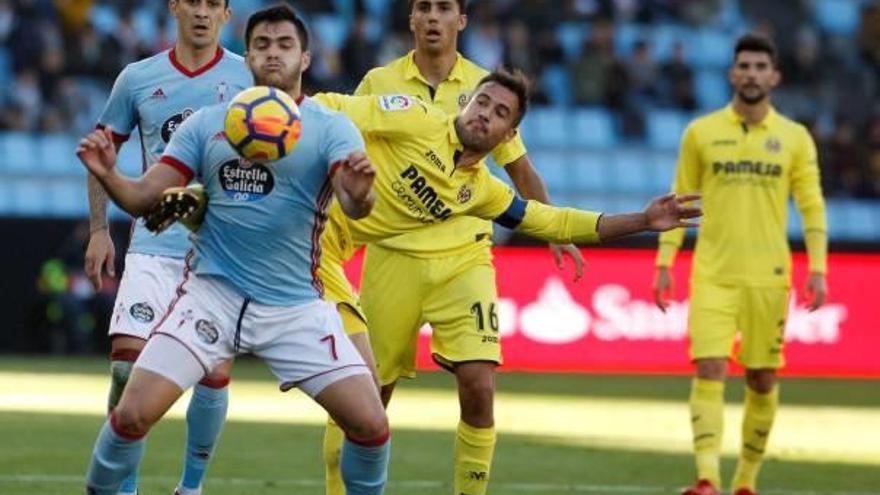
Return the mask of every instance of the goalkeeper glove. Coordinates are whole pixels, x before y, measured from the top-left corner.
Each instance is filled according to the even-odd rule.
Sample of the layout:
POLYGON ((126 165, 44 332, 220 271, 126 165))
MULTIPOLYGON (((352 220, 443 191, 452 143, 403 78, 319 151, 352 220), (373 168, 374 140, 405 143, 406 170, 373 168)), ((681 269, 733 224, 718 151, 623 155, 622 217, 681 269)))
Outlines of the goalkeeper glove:
POLYGON ((170 226, 177 220, 188 229, 194 232, 198 229, 204 219, 207 203, 207 197, 201 184, 195 184, 185 187, 172 187, 163 191, 157 204, 152 210, 145 215, 145 227, 154 234, 159 234, 170 226))

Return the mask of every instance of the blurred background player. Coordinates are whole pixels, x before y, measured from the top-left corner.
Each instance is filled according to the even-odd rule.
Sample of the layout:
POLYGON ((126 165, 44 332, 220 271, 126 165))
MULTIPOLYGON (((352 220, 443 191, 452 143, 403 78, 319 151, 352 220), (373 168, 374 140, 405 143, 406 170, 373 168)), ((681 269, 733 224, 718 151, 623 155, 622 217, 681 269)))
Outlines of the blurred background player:
MULTIPOLYGON (((432 351, 440 362, 455 374, 460 394, 461 420, 457 428, 454 455, 455 494, 481 495, 485 493, 494 451, 495 437, 493 408, 495 367, 501 360, 500 341, 474 349, 456 348, 457 336, 473 323, 472 305, 482 307, 487 322, 497 301, 494 267, 492 263, 492 223, 473 217, 462 216, 428 229, 368 245, 362 287, 363 294, 384 294, 376 300, 362 299, 372 335, 385 343, 376 359, 384 362, 380 375, 383 400, 388 405, 397 380, 401 377, 414 378, 414 345, 411 339, 425 322, 431 323, 434 332, 432 351), (391 296, 412 293, 412 287, 431 286, 430 300, 391 296), (428 268, 441 260, 448 274, 434 279, 427 278, 428 268), (425 316, 402 320, 401 314, 421 315, 425 316), (376 264, 395 273, 379 273, 376 264), (388 296, 399 302, 394 305, 385 304, 388 296)), ((415 49, 404 56, 367 73, 356 90, 357 95, 403 94, 416 96, 441 108, 454 116, 463 108, 476 85, 488 72, 464 57, 457 51, 459 34, 466 28, 465 0, 408 0, 407 5, 415 49)), ((541 178, 533 167, 518 132, 515 137, 491 152, 495 162, 503 167, 523 197, 549 204, 549 197, 541 178)), ((338 472, 338 459, 341 434, 330 424, 325 435, 324 457, 327 464, 327 495, 342 495, 338 472)), ((573 259, 577 280, 582 274, 583 258, 573 245, 551 246, 557 266, 563 268, 563 252, 573 259)))
POLYGON ((346 116, 328 110, 301 95, 301 79, 310 62, 304 23, 285 5, 257 11, 248 19, 246 60, 258 84, 277 87, 299 101, 302 123, 305 131, 293 153, 268 166, 242 160, 222 136, 226 104, 213 105, 196 112, 173 136, 159 162, 136 181, 123 177, 115 169, 116 158, 109 128, 96 131, 82 140, 77 155, 123 209, 138 217, 154 206, 162 191, 198 176, 212 204, 194 238, 175 296, 135 365, 128 387, 98 437, 87 477, 88 493, 111 495, 142 457, 145 435, 183 393, 217 366, 249 351, 265 360, 277 377, 282 391, 298 387, 326 409, 347 431, 341 466, 349 494, 378 495, 384 490, 389 449, 387 419, 369 370, 345 335, 335 307, 322 301, 323 289, 316 273, 320 260, 320 235, 326 220, 325 211, 334 193, 342 210, 356 219, 368 215, 373 205, 372 184, 375 172, 363 151, 363 140, 346 116))
MULTIPOLYGON (((731 104, 691 123, 683 135, 673 190, 678 193, 702 192, 705 215, 699 231, 691 281, 690 356, 697 368, 689 399, 698 482, 684 491, 684 495, 719 495, 721 487, 720 454, 723 429, 724 385, 730 355, 737 330, 742 338, 736 358, 747 371, 741 451, 732 485, 735 495, 755 495, 757 477, 778 406, 777 370, 783 366, 783 335, 789 303, 791 262, 787 236, 787 202, 791 193, 802 216, 810 273, 805 287, 811 311, 821 307, 826 295, 826 263, 827 243, 825 207, 821 189, 816 148, 807 128, 777 113, 770 103, 770 92, 780 83, 776 47, 769 38, 751 33, 737 40, 729 80, 735 90, 731 104)), ((669 271, 684 236, 682 229, 660 235, 654 291, 657 305, 665 311, 673 281, 669 271)))
MULTIPOLYGON (((176 129, 194 112, 204 106, 227 101, 241 90, 252 85, 251 76, 242 58, 219 46, 219 32, 230 16, 229 0, 170 0, 167 5, 177 24, 177 38, 173 48, 127 66, 119 75, 99 120, 98 127, 112 127, 115 147, 121 147, 136 126, 139 131, 144 169, 157 161, 176 129)), ((191 248, 186 229, 177 224, 157 238, 145 230, 142 221, 133 224, 132 237, 110 324, 111 348, 111 384, 107 410, 115 409, 127 382, 134 362, 146 343, 152 329, 162 318, 183 272, 185 254, 191 248)), ((222 366, 196 386, 187 412, 188 433, 183 472, 178 489, 181 494, 199 493, 204 473, 226 415, 228 399, 228 367, 222 366)), ((86 254, 85 270, 96 289, 100 288, 103 269, 114 275, 115 252, 107 221, 107 195, 93 176, 89 176, 90 238, 86 254)), ((136 473, 121 487, 121 493, 135 493, 137 483, 136 473)))

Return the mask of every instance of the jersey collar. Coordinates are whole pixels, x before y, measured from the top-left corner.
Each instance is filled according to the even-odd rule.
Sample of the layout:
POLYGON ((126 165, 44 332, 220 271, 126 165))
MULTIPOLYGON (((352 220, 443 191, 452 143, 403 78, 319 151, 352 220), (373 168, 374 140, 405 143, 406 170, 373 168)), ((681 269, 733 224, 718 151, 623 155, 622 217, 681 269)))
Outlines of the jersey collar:
POLYGON ((447 124, 448 126, 448 133, 450 142, 457 151, 461 151, 463 148, 463 146, 455 128, 455 122, 457 115, 449 116, 447 124))
MULTIPOLYGON (((414 60, 415 51, 411 50, 405 57, 405 62, 403 71, 405 79, 415 79, 427 84, 429 84, 425 77, 421 73, 414 60)), ((445 81, 463 81, 464 77, 463 72, 463 56, 457 52, 456 55, 456 61, 445 81)))
POLYGON ((190 78, 196 77, 206 72, 219 63, 223 56, 224 52, 222 47, 218 46, 215 54, 213 58, 205 64, 198 68, 192 71, 189 70, 179 62, 176 56, 175 48, 172 48, 169 53, 169 58, 172 65, 180 72, 184 75, 190 78))
MULTIPOLYGON (((774 107, 771 105, 765 118, 759 123, 754 126, 757 127, 768 128, 774 125, 778 117, 778 115, 774 107)), ((725 108, 725 113, 729 119, 737 125, 741 125, 744 123, 744 119, 735 111, 732 104, 728 104, 725 108)))

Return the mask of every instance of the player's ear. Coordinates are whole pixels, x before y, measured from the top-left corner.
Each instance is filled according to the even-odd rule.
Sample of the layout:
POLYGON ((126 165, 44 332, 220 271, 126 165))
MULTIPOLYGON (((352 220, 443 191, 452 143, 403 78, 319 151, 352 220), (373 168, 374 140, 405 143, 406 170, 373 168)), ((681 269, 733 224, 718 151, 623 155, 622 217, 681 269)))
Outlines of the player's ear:
POLYGON ((301 72, 305 72, 310 66, 311 62, 311 52, 307 50, 302 53, 301 60, 301 72))
POLYGON ((770 80, 771 88, 774 88, 778 86, 782 81, 782 77, 783 77, 781 72, 778 68, 774 66, 773 71, 773 75, 770 80))
POLYGON ((412 14, 410 14, 409 17, 409 28, 411 33, 415 33, 415 29, 414 22, 412 14))
POLYGON ((467 26, 468 22, 468 17, 466 14, 463 14, 459 15, 459 22, 458 31, 460 32, 464 31, 467 26))

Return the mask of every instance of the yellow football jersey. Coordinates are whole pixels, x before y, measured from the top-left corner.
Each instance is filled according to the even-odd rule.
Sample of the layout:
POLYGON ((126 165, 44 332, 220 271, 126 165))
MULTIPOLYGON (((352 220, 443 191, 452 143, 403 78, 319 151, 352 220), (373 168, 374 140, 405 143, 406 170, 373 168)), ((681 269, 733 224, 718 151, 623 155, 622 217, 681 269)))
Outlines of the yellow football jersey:
MULTIPOLYGON (((489 72, 459 54, 447 79, 441 82, 435 90, 421 74, 414 60, 414 51, 384 66, 373 69, 367 73, 356 90, 355 95, 375 95, 398 94, 413 95, 440 108, 450 115, 456 115, 464 106, 478 83, 489 72)), ((490 222, 469 216, 460 216, 429 230, 399 236, 379 243, 385 248, 407 252, 412 255, 430 257, 456 249, 485 247, 490 245, 492 228, 490 222)), ((526 154, 526 149, 518 134, 514 139, 498 146, 491 154, 498 165, 508 165, 526 154)))
MULTIPOLYGON (((682 140, 673 190, 678 193, 701 192, 704 213, 698 234, 692 278, 716 283, 758 286, 784 286, 790 283, 791 260, 787 238, 788 200, 792 193, 802 217, 811 271, 824 273, 826 268, 827 233, 824 201, 821 190, 816 149, 811 136, 804 127, 771 109, 762 122, 756 125, 747 125, 730 105, 722 109, 697 119, 688 126, 682 140)), ((670 266, 684 236, 683 228, 661 234, 657 262, 658 266, 670 266)))
MULTIPOLYGON (((520 199, 510 187, 491 175, 485 166, 455 167, 455 155, 463 149, 454 127, 454 117, 414 97, 405 95, 358 96, 324 93, 313 96, 315 100, 332 109, 345 113, 360 130, 364 138, 368 155, 376 165, 377 173, 374 186, 377 196, 376 205, 369 216, 355 221, 344 216, 337 201, 331 206, 329 215, 334 224, 343 225, 350 239, 342 239, 348 252, 361 245, 389 239, 401 234, 431 230, 463 215, 495 220, 501 224, 545 240, 562 243, 577 242, 587 243, 598 242, 597 228, 599 213, 554 207, 520 199)), ((438 239, 439 247, 428 247, 440 255, 458 254, 468 247, 447 244, 444 239, 438 239)))

